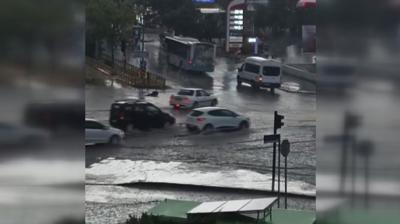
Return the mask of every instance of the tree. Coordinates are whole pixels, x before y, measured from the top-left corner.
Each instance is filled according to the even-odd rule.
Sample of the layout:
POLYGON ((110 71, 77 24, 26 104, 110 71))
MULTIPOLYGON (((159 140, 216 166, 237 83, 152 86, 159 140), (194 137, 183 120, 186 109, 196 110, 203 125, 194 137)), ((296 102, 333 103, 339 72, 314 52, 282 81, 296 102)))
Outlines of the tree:
POLYGON ((298 0, 269 0, 268 5, 262 4, 256 4, 255 7, 256 11, 255 12, 254 23, 256 32, 258 32, 259 36, 268 36, 268 42, 270 43, 271 49, 269 50, 276 51, 272 53, 280 54, 284 54, 284 49, 290 40, 289 37, 295 38, 296 36, 297 20, 295 7, 298 0))
POLYGON ((101 41, 106 40, 111 51, 112 63, 114 65, 114 51, 118 43, 127 39, 129 34, 132 32, 132 28, 136 21, 136 9, 134 1, 124 0, 87 0, 86 17, 87 24, 86 29, 86 45, 95 49, 86 49, 89 55, 97 50, 101 47, 101 41))

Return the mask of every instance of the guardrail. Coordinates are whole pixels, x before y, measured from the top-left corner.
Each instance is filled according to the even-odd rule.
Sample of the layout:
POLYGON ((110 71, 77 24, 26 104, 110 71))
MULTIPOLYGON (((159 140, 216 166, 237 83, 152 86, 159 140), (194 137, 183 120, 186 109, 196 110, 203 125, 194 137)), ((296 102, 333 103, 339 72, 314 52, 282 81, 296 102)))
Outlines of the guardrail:
POLYGON ((114 59, 114 63, 110 55, 102 55, 101 59, 87 58, 86 61, 88 65, 107 70, 110 74, 104 73, 110 76, 114 79, 131 86, 137 88, 160 89, 166 89, 166 80, 158 75, 148 72, 144 71, 136 66, 126 63, 122 60, 114 59))

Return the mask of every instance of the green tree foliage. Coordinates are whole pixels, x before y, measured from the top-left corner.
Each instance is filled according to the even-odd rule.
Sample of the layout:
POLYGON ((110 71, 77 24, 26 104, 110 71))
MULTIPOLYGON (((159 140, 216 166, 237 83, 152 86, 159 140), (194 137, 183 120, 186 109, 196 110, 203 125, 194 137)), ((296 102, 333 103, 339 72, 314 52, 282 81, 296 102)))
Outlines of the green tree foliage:
MULTIPOLYGON (((195 37, 203 39, 207 39, 223 37, 225 30, 225 20, 226 18, 224 14, 214 15, 216 14, 201 14, 194 4, 192 0, 148 0, 147 3, 154 10, 158 12, 158 21, 160 21, 161 25, 173 30, 179 35, 195 37)), ((224 0, 226 6, 230 1, 224 0)))
POLYGON ((112 58, 114 58, 114 49, 120 41, 126 39, 132 31, 132 28, 136 21, 136 13, 134 1, 130 0, 87 0, 86 15, 86 36, 87 54, 92 54, 96 47, 100 46, 99 42, 103 40, 107 41, 109 46, 111 46, 112 58))
POLYGON ((159 19, 163 26, 175 30, 175 33, 190 36, 199 36, 200 12, 196 10, 194 5, 192 1, 184 0, 161 0, 163 1, 155 0, 148 0, 149 4, 153 10, 157 11, 160 18, 159 19))
POLYGON ((272 29, 272 35, 277 37, 282 35, 287 29, 292 28, 296 25, 296 21, 295 6, 298 0, 269 0, 269 3, 266 5, 256 5, 255 19, 254 24, 255 22, 255 27, 260 29, 267 28, 272 29))

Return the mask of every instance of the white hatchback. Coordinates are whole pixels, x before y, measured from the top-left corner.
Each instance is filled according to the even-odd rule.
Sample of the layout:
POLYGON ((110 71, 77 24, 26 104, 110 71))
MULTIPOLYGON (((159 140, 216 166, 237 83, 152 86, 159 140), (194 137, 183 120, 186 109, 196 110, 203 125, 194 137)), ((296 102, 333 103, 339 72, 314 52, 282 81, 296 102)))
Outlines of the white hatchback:
POLYGON ((218 102, 217 98, 213 95, 202 89, 196 88, 182 88, 184 89, 180 89, 176 95, 171 95, 170 98, 169 104, 174 107, 177 108, 194 108, 208 106, 216 106, 218 102))
POLYGON ((238 114, 230 110, 224 108, 216 107, 202 107, 204 108, 199 108, 192 111, 187 117, 186 124, 186 128, 190 131, 205 131, 207 132, 215 130, 240 129, 246 129, 250 127, 250 119, 247 117, 238 114))
POLYGON ((93 144, 108 143, 113 145, 117 145, 120 144, 125 135, 123 131, 119 129, 113 128, 105 125, 93 119, 90 119, 86 118, 85 121, 85 144, 93 144))

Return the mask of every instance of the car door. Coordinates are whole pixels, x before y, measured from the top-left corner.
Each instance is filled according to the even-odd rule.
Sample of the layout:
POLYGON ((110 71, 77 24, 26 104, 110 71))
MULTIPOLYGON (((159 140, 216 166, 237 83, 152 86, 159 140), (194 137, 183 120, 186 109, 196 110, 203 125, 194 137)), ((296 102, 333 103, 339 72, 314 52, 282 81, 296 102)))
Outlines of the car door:
POLYGON ((229 129, 233 128, 237 128, 238 127, 240 123, 239 119, 237 119, 237 114, 229 110, 224 109, 220 112, 224 119, 224 124, 225 128, 229 128, 229 129))
POLYGON ((108 137, 109 137, 105 126, 104 125, 94 121, 85 121, 85 139, 86 143, 103 143, 108 141, 108 137))
POLYGON ((207 104, 205 100, 205 97, 202 90, 196 90, 195 96, 196 100, 199 104, 199 106, 207 106, 207 104))
POLYGON ((140 129, 148 127, 150 122, 146 112, 146 104, 139 103, 134 105, 133 110, 131 115, 131 119, 133 126, 140 129))
POLYGON ((211 115, 209 119, 213 126, 218 129, 225 129, 229 126, 230 122, 228 121, 229 117, 226 116, 223 109, 218 109, 210 111, 209 110, 208 114, 211 115))
POLYGON ((163 118, 163 115, 160 109, 154 106, 154 105, 149 104, 145 106, 145 109, 146 117, 150 123, 150 126, 153 127, 161 127, 163 126, 165 122, 163 118))
POLYGON ((247 80, 255 81, 255 77, 259 75, 260 71, 260 66, 254 63, 246 63, 244 67, 244 75, 247 80))
POLYGON ((207 106, 211 106, 212 99, 211 95, 207 92, 203 90, 201 90, 202 98, 203 96, 204 105, 207 106))
POLYGON ((265 65, 267 66, 263 66, 262 70, 263 78, 263 82, 267 84, 279 84, 281 80, 281 75, 280 77, 281 72, 281 68, 278 66, 273 66, 265 65))

